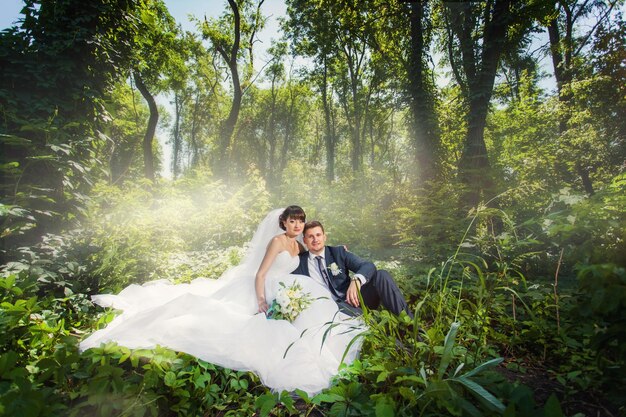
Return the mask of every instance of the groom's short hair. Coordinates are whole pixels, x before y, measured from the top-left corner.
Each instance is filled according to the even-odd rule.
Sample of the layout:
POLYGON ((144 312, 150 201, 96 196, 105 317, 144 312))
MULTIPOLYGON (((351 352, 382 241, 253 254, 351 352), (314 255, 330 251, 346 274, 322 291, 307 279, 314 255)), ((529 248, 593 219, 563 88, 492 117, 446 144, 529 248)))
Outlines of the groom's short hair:
POLYGON ((314 220, 306 223, 305 223, 303 231, 303 234, 306 234, 307 230, 312 228, 319 227, 321 228, 323 233, 325 233, 324 227, 323 226, 320 221, 314 220))

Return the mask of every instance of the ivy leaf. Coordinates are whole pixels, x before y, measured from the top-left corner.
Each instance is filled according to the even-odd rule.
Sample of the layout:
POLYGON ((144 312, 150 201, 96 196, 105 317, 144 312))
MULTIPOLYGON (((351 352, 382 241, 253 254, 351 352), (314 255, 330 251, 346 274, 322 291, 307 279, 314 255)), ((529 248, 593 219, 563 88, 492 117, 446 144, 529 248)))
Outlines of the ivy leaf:
POLYGON ((164 377, 164 382, 166 386, 173 387, 176 385, 176 375, 174 372, 170 371, 167 371, 164 377))
POLYGON ((269 415, 270 411, 275 407, 276 403, 276 397, 272 394, 264 394, 256 399, 255 403, 255 407, 260 410, 261 417, 265 417, 269 415))
POLYGON ((559 402, 554 393, 548 399, 545 405, 544 410, 546 417, 563 417, 563 413, 559 402))
POLYGON ((375 409, 375 413, 376 417, 393 417, 395 416, 393 400, 390 398, 384 396, 379 398, 376 404, 375 409))
POLYGON ((348 407, 346 403, 344 402, 335 402, 331 407, 330 411, 329 413, 330 417, 346 417, 348 414, 348 407))

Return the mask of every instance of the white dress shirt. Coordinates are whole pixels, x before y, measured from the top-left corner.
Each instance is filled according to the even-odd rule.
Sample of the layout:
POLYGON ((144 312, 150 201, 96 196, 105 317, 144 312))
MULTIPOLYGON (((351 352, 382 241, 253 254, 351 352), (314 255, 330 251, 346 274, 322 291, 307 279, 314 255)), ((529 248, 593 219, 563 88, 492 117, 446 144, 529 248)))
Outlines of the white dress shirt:
POLYGON ((309 252, 308 262, 309 274, 312 278, 326 287, 329 286, 328 285, 323 278, 318 268, 317 263, 316 257, 321 256, 322 267, 326 268, 326 265, 324 253, 320 254, 321 255, 316 255, 311 252, 309 252))

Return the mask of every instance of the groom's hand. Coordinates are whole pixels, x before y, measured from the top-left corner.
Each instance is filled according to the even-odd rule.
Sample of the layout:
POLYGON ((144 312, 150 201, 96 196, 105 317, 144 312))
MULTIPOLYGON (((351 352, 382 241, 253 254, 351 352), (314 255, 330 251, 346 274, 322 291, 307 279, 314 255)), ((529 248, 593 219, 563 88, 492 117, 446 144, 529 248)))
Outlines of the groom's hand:
POLYGON ((347 290, 346 297, 346 302, 354 307, 359 307, 360 303, 359 302, 359 298, 360 280, 352 280, 347 290))

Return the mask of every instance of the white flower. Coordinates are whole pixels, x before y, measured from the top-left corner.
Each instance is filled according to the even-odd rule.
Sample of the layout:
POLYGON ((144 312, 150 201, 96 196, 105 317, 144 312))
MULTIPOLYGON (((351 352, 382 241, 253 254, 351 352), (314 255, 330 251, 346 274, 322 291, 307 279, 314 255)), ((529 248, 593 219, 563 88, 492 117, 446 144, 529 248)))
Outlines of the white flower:
POLYGON ((301 285, 295 281, 291 286, 287 287, 281 282, 275 298, 268 311, 268 318, 292 321, 296 319, 300 312, 307 308, 311 303, 313 301, 309 293, 303 292, 301 285))
POLYGON ((276 300, 281 307, 283 307, 289 304, 290 300, 288 295, 283 291, 279 291, 276 297, 276 300))
POLYGON ((329 268, 333 276, 337 276, 338 275, 342 272, 341 270, 335 262, 333 262, 333 263, 329 265, 328 270, 329 268))

